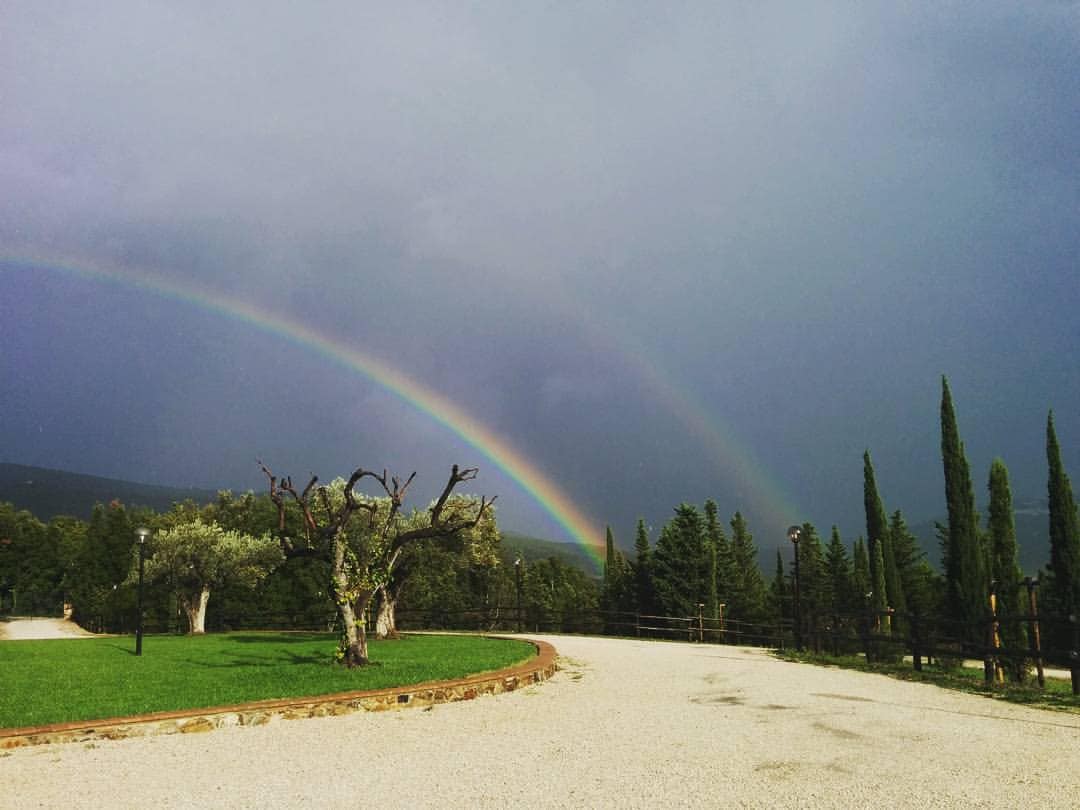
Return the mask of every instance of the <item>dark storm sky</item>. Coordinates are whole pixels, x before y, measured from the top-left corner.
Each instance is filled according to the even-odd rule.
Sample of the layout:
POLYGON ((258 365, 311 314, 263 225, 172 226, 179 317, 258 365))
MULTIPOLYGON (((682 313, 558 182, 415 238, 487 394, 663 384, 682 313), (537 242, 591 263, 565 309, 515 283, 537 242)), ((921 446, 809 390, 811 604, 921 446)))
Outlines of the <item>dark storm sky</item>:
POLYGON ((419 505, 456 461, 482 467, 472 491, 499 494, 501 526, 566 539, 531 495, 459 438, 379 385, 281 337, 148 289, 49 268, 97 267, 119 279, 136 272, 251 304, 399 368, 507 439, 598 524, 610 523, 628 546, 637 516, 658 527, 678 502, 716 498, 725 514, 743 508, 762 548, 775 547, 789 522, 838 523, 848 541, 862 531, 861 451, 871 448, 886 506, 918 521, 944 512, 937 426, 941 373, 949 376, 979 495, 995 454, 1010 466, 1016 499, 1045 496, 1044 421, 1053 406, 1068 469, 1080 476, 1080 6, 1069 3, 791 4, 273 4, 37 3, 0 5, 0 459, 158 483, 258 489, 257 455, 290 474, 347 475, 355 465, 420 472, 419 505))

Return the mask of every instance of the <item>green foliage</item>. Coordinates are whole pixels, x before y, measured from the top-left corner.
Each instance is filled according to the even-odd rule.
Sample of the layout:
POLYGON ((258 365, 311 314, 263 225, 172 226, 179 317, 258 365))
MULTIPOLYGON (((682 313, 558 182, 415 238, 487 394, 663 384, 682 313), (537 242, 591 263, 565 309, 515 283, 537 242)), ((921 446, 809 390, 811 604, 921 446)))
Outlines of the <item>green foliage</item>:
POLYGON ((528 562, 523 573, 523 600, 526 616, 526 626, 530 628, 569 632, 599 631, 589 614, 599 609, 600 589, 596 581, 577 568, 566 565, 557 557, 528 562))
POLYGON ((600 601, 601 610, 612 612, 629 612, 635 609, 633 572, 629 562, 623 553, 615 547, 614 536, 609 525, 606 530, 606 557, 600 601))
POLYGON ((656 600, 653 582, 652 555, 647 530, 643 519, 638 519, 635 538, 635 560, 633 568, 635 601, 637 611, 642 614, 652 615, 656 609, 656 600))
POLYGON ((695 506, 684 503, 675 508, 675 517, 663 527, 652 560, 654 585, 660 608, 664 615, 685 617, 698 616, 699 604, 704 604, 708 595, 706 579, 708 572, 705 550, 706 544, 705 524, 700 513, 695 506))
POLYGON ((706 615, 717 620, 720 616, 720 603, 722 599, 722 581, 730 576, 728 572, 730 553, 727 541, 720 523, 717 504, 711 498, 704 503, 706 540, 706 615))
MULTIPOLYGON (((947 607, 950 613, 971 628, 975 627, 986 615, 988 592, 987 561, 980 534, 969 467, 958 430, 956 417, 947 380, 942 377, 941 442, 948 515, 948 533, 943 558, 947 591, 947 607)), ((980 634, 973 629, 969 633, 978 642, 980 634)))
POLYGON ((1053 412, 1048 415, 1046 432, 1047 438, 1049 527, 1050 548, 1049 581, 1047 591, 1048 605, 1062 614, 1067 615, 1080 612, 1080 522, 1070 480, 1064 469, 1053 420, 1053 412))
MULTIPOLYGON (((189 511, 180 505, 161 522, 169 526, 152 537, 149 555, 145 562, 145 578, 150 582, 164 582, 180 601, 188 615, 190 632, 202 632, 203 612, 212 589, 231 584, 249 589, 253 588, 275 567, 285 559, 278 542, 267 534, 257 537, 226 529, 213 522, 204 522, 199 516, 188 520, 171 518, 189 511)), ((133 564, 128 582, 136 580, 138 567, 133 564)))
POLYGON ((380 666, 357 669, 330 667, 337 637, 327 633, 307 634, 249 633, 179 637, 147 636, 142 657, 132 656, 130 639, 110 638, 12 642, 0 645, 0 665, 5 675, 5 687, 0 692, 0 727, 4 728, 241 703, 258 700, 324 695, 344 691, 379 688, 462 677, 518 664, 536 655, 532 645, 520 641, 464 636, 411 636, 401 643, 371 642, 370 653, 380 666))
POLYGON ((757 563, 757 550, 751 533, 741 512, 736 512, 731 521, 732 534, 731 547, 732 571, 732 582, 727 594, 728 607, 727 614, 732 619, 746 621, 762 621, 768 618, 767 592, 762 575, 757 563))
MULTIPOLYGON (((1001 459, 995 458, 991 466, 988 485, 990 496, 987 532, 990 551, 990 573, 996 587, 997 613, 999 617, 1003 645, 1010 650, 1015 651, 1027 649, 1027 633, 1020 619, 1026 612, 1022 589, 1022 573, 1019 566, 1011 493, 1007 468, 1001 459)), ((1012 681, 1023 681, 1027 671, 1026 661, 1014 660, 1008 670, 1012 681)))
POLYGON ((883 582, 885 587, 886 604, 902 615, 908 609, 901 575, 899 571, 883 503, 877 488, 874 470, 868 449, 864 454, 864 503, 866 519, 871 581, 875 583, 883 582), (882 571, 877 571, 877 562, 880 558, 882 571))
POLYGON ((853 604, 859 610, 864 610, 867 605, 868 595, 873 587, 870 576, 869 560, 864 540, 861 536, 853 546, 853 576, 852 583, 854 591, 853 598, 853 604))
POLYGON ((782 553, 777 548, 775 572, 769 590, 768 606, 770 615, 774 618, 781 621, 791 617, 789 590, 785 574, 782 553))
POLYGON ((838 528, 834 525, 831 531, 830 541, 825 551, 825 574, 828 585, 827 601, 828 609, 834 613, 853 613, 859 611, 859 602, 855 585, 852 563, 848 556, 846 548, 842 542, 838 528))
POLYGON ((801 534, 796 549, 800 563, 800 598, 801 614, 804 626, 812 628, 828 610, 829 598, 829 582, 826 575, 824 555, 821 543, 815 527, 807 521, 801 527, 801 534))
POLYGON ((46 526, 26 510, 16 510, 12 504, 0 503, 0 613, 15 611, 21 615, 59 615, 62 609, 63 596, 62 589, 65 568, 62 553, 62 524, 46 526))

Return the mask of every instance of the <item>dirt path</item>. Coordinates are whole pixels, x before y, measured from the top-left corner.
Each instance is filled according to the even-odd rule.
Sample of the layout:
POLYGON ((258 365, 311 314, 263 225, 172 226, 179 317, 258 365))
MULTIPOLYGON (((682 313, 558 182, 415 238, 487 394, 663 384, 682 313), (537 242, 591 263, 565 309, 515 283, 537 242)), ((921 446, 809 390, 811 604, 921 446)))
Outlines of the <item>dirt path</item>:
POLYGON ((793 807, 1065 807, 1080 797, 1080 716, 1036 710, 870 674, 785 663, 752 649, 594 638, 542 636, 560 650, 563 669, 549 682, 517 692, 434 708, 289 721, 196 734, 17 749, 0 757, 0 784, 13 807, 331 807, 364 806, 424 808, 793 807))
POLYGON ((70 620, 51 618, 17 618, 5 621, 0 621, 0 640, 19 640, 42 639, 71 638, 90 638, 97 637, 70 620))

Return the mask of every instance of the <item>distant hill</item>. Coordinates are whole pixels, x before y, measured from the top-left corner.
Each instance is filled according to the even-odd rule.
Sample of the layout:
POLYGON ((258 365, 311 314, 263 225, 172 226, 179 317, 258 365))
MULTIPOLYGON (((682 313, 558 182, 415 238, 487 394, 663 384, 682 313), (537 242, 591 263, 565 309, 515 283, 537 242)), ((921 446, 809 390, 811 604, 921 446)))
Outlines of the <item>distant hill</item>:
POLYGON ((599 572, 593 559, 580 545, 541 539, 505 530, 501 532, 502 538, 500 555, 504 564, 512 565, 519 555, 523 555, 526 562, 553 557, 570 566, 583 570, 591 576, 597 576, 599 572))
MULTIPOLYGON (((1044 498, 1014 503, 1014 513, 1021 569, 1025 575, 1033 575, 1049 563, 1048 505, 1044 498)), ((926 552, 928 560, 936 570, 940 570, 941 556, 940 545, 935 531, 934 520, 929 520, 909 527, 912 533, 919 539, 922 549, 926 552)), ((985 528, 987 509, 983 506, 980 510, 981 527, 985 528)), ((947 523, 947 517, 937 519, 943 524, 947 523)))
MULTIPOLYGON (((26 509, 45 522, 57 515, 68 515, 87 520, 95 504, 119 500, 127 506, 145 506, 160 512, 169 510, 173 503, 190 499, 203 505, 217 498, 217 490, 158 486, 37 467, 0 462, 0 502, 10 502, 20 509, 26 509)), ((592 575, 598 574, 593 561, 584 549, 577 545, 536 538, 510 531, 502 531, 502 556, 504 564, 512 565, 520 553, 528 561, 554 557, 566 564, 583 570, 592 575)))
POLYGON ((119 500, 127 506, 144 506, 159 511, 166 511, 176 502, 190 499, 200 503, 207 503, 216 499, 216 490, 157 486, 18 464, 0 463, 0 501, 13 503, 17 508, 28 510, 41 520, 47 521, 57 515, 68 515, 88 520, 94 504, 119 500))

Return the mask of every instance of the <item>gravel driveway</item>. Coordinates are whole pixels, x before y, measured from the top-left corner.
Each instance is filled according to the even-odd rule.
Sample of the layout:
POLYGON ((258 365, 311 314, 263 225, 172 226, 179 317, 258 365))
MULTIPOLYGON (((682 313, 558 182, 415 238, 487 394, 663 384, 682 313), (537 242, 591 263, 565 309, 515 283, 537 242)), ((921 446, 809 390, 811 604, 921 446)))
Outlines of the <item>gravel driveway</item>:
POLYGON ((0 758, 0 804, 6 807, 482 807, 1074 807, 1080 805, 1080 716, 1034 710, 875 675, 786 663, 753 649, 542 635, 560 651, 563 669, 551 681, 515 693, 418 710, 272 723, 262 727, 221 729, 212 733, 18 749, 0 758))

